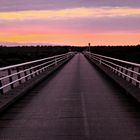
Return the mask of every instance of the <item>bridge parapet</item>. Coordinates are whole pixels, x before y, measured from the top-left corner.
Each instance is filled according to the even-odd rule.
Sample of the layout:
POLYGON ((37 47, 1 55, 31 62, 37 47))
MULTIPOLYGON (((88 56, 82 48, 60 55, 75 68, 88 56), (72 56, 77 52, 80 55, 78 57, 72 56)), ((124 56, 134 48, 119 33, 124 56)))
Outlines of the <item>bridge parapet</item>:
POLYGON ((103 65, 103 66, 111 71, 116 75, 120 77, 130 83, 139 88, 140 88, 140 64, 135 63, 122 60, 114 58, 101 55, 93 53, 88 52, 84 52, 84 55, 90 59, 92 61, 93 61, 99 65, 103 65))
POLYGON ((74 56, 75 53, 74 52, 70 52, 68 53, 67 53, 50 57, 37 60, 28 62, 15 65, 5 67, 1 68, 0 69, 0 91, 1 95, 3 95, 10 90, 27 81, 44 72, 45 71, 50 70, 55 67, 56 67, 60 64, 74 56))

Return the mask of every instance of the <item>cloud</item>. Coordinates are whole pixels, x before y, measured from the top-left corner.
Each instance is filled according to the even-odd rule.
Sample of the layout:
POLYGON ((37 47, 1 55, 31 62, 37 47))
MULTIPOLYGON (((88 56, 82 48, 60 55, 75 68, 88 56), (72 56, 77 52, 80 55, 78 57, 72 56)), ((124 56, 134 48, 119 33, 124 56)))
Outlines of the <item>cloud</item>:
POLYGON ((90 8, 75 8, 71 9, 53 10, 46 10, 32 11, 28 11, 10 12, 0 12, 0 19, 3 20, 22 20, 39 19, 55 19, 53 20, 60 19, 67 19, 72 18, 70 19, 77 18, 94 18, 111 17, 117 17, 134 16, 140 16, 140 10, 139 8, 123 7, 114 7, 116 8, 108 7, 104 7, 96 8, 98 7, 94 7, 90 8))
POLYGON ((111 17, 105 18, 107 17, 98 18, 92 17, 94 18, 75 18, 71 20, 71 19, 61 19, 53 20, 55 19, 50 20, 46 19, 36 20, 38 19, 26 20, 8 20, 6 23, 5 20, 1 20, 0 25, 0 33, 1 35, 5 35, 26 34, 30 33, 37 34, 46 34, 51 33, 49 34, 56 33, 88 33, 92 34, 99 33, 112 33, 114 32, 119 33, 123 32, 124 33, 136 33, 140 32, 140 28, 139 24, 140 22, 140 18, 136 16, 131 16, 133 17, 128 16, 124 17, 111 17))
POLYGON ((14 11, 31 10, 40 10, 57 9, 67 9, 71 8, 88 7, 107 7, 140 7, 140 1, 138 0, 21 0, 1 0, 0 12, 1 11, 14 11))

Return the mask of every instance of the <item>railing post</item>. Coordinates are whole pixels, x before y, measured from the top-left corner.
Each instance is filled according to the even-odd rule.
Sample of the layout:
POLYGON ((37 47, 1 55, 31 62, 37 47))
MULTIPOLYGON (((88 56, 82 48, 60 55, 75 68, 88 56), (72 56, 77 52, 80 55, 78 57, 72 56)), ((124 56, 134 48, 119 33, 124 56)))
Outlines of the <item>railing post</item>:
POLYGON ((45 65, 41 66, 41 70, 42 68, 41 72, 44 72, 44 66, 45 65))
POLYGON ((102 64, 102 60, 100 58, 99 62, 100 66, 102 64))
MULTIPOLYGON (((127 75, 128 71, 129 70, 125 70, 124 74, 125 73, 127 75)), ((127 77, 128 76, 124 76, 124 80, 127 80, 127 77)), ((128 68, 127 65, 125 68, 129 69, 128 68)))
MULTIPOLYGON (((38 69, 38 71, 39 69, 38 74, 41 74, 41 70, 40 70, 42 66, 39 66, 38 69)), ((39 61, 38 65, 42 64, 40 63, 39 61)))
POLYGON ((57 58, 55 58, 55 67, 57 64, 57 58))
MULTIPOLYGON (((17 74, 19 80, 21 77, 20 73, 17 74)), ((17 67, 17 72, 20 72, 19 67, 17 67)), ((20 85, 22 83, 20 79, 19 82, 20 85)))
POLYGON ((36 77, 38 74, 39 73, 35 71, 37 71, 36 67, 34 70, 35 74, 36 77))
POLYGON ((120 72, 120 78, 121 76, 123 79, 123 73, 122 75, 123 71, 125 69, 121 68, 120 67, 120 71, 121 73, 122 72, 121 74, 120 72))
POLYGON ((29 70, 29 71, 31 75, 31 78, 33 78, 32 69, 29 70))
POLYGON ((121 68, 119 66, 118 69, 118 76, 122 77, 121 76, 121 74, 120 71, 121 73, 121 68))
MULTIPOLYGON (((24 75, 26 76, 27 75, 26 66, 23 67, 25 71, 24 70, 24 75)), ((28 81, 28 77, 25 77, 25 80, 26 81, 28 81)))
POLYGON ((46 71, 45 70, 44 66, 42 69, 42 72, 46 71))
MULTIPOLYGON (((133 72, 131 72, 130 75, 130 77, 133 77, 133 72)), ((134 67, 133 65, 131 70, 134 71, 134 67)), ((131 84, 133 80, 131 79, 129 81, 131 84)))
POLYGON ((116 67, 116 73, 118 76, 119 72, 119 67, 116 67))
POLYGON ((69 59, 69 54, 67 54, 67 59, 69 59))
POLYGON ((41 73, 41 69, 40 71, 41 67, 39 65, 38 70, 39 70, 38 73, 39 75, 41 73))
POLYGON ((115 67, 114 73, 117 74, 117 67, 115 67))
MULTIPOLYGON (((137 78, 138 81, 140 81, 140 75, 138 75, 137 78)), ((136 85, 138 88, 140 84, 137 82, 136 85)), ((138 73, 140 73, 140 66, 138 69, 138 73)))
MULTIPOLYGON (((11 74, 11 69, 8 69, 8 74, 10 77, 9 78, 9 82, 10 84, 13 80, 12 81, 12 76, 10 76, 11 74)), ((15 88, 14 87, 13 83, 12 85, 11 83, 11 89, 15 88)))
MULTIPOLYGON (((4 94, 3 89, 0 89, 0 90, 0 94, 3 95, 4 94)), ((0 88, 2 87, 2 81, 0 79, 0 88)))

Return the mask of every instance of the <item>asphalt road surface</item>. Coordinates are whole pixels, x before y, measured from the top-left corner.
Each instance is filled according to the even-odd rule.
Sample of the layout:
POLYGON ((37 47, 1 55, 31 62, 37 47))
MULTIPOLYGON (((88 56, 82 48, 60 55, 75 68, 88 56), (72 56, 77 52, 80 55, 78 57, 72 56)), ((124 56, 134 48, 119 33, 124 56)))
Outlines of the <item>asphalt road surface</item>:
POLYGON ((67 63, 64 67, 52 75, 38 86, 35 88, 24 97, 12 106, 6 111, 0 115, 0 140, 140 140, 140 105, 133 100, 125 94, 123 90, 121 89, 114 83, 108 78, 89 63, 85 57, 81 54, 77 54, 74 58, 67 63))

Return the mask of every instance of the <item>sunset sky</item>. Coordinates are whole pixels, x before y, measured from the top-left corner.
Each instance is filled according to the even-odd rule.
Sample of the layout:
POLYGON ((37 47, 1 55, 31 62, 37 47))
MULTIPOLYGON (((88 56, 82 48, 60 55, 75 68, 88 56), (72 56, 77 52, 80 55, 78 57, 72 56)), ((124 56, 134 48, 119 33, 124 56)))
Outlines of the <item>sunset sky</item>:
POLYGON ((94 45, 135 45, 140 44, 140 0, 0 0, 0 42, 15 43, 22 43, 29 44, 31 43, 42 44, 69 45, 80 45, 82 46, 88 44, 89 41, 94 45))

